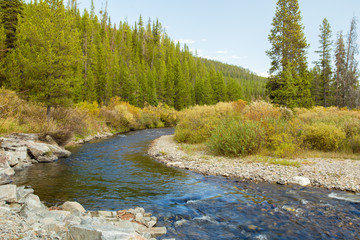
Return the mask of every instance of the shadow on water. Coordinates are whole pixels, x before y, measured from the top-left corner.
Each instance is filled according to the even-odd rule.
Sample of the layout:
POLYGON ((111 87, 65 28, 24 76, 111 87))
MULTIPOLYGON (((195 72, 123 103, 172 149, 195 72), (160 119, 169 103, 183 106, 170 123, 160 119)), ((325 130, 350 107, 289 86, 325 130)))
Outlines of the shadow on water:
POLYGON ((188 171, 168 168, 147 156, 146 151, 150 142, 162 135, 172 134, 174 129, 154 129, 133 132, 73 148, 71 157, 48 164, 37 164, 19 173, 14 181, 19 185, 30 185, 47 205, 56 205, 68 200, 80 202, 86 209, 116 210, 139 206, 159 217, 159 225, 167 227, 169 233, 162 238, 191 239, 360 239, 360 204, 349 200, 360 199, 358 195, 347 195, 341 192, 315 188, 305 188, 297 186, 282 186, 264 183, 258 184, 217 177, 205 176, 188 171))

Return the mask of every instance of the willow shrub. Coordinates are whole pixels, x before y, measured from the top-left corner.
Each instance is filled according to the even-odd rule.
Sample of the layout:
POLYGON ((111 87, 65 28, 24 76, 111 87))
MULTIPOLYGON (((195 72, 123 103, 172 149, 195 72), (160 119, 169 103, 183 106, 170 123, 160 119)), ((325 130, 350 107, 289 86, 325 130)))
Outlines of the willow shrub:
POLYGON ((303 141, 304 146, 308 148, 317 150, 326 151, 335 151, 343 146, 346 138, 345 132, 341 129, 333 125, 329 125, 324 123, 319 123, 315 124, 306 126, 304 130, 303 141))
POLYGON ((221 122, 215 129, 212 134, 207 143, 209 150, 218 155, 222 155, 231 157, 244 156, 257 153, 265 143, 265 131, 261 125, 257 122, 250 120, 243 120, 239 118, 230 118, 221 122))
POLYGON ((213 130, 217 127, 220 120, 224 118, 235 114, 234 108, 231 103, 225 103, 221 102, 217 104, 212 106, 203 105, 205 106, 195 106, 188 109, 182 111, 179 115, 180 119, 176 127, 175 132, 175 140, 179 142, 188 143, 201 143, 206 141, 212 134, 213 130))

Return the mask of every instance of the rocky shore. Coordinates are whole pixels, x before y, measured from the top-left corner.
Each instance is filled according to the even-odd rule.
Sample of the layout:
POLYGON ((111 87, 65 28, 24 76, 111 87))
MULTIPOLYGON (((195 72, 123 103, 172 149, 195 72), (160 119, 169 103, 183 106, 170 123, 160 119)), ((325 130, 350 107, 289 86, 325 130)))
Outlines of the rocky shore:
POLYGON ((48 208, 40 201, 39 197, 33 194, 33 190, 9 184, 0 186, 0 239, 25 239, 29 240, 36 239, 96 240, 140 240, 153 239, 166 233, 166 227, 155 227, 158 219, 145 212, 144 208, 139 208, 116 211, 86 211, 78 202, 66 202, 59 207, 52 207, 48 208))
MULTIPOLYGON (((40 200, 38 196, 33 194, 33 189, 28 189, 11 184, 11 177, 18 171, 37 163, 47 163, 52 162, 62 157, 69 157, 71 153, 58 145, 50 136, 46 136, 45 139, 39 139, 38 134, 13 134, 6 137, 0 137, 0 239, 25 239, 29 240, 36 239, 100 240, 140 240, 153 239, 166 233, 166 227, 156 227, 157 218, 148 213, 142 208, 138 207, 133 209, 114 211, 86 211, 78 202, 66 202, 59 207, 53 207, 47 208, 40 200)), ((113 135, 109 133, 104 134, 98 134, 76 142, 72 142, 72 145, 82 144, 92 140, 105 138, 113 135)))
POLYGON ((163 136, 158 139, 154 140, 148 151, 149 154, 159 161, 170 167, 182 168, 209 175, 216 175, 237 178, 245 180, 259 182, 263 181, 272 183, 287 184, 298 184, 304 186, 325 187, 323 188, 342 190, 356 192, 360 192, 360 161, 352 160, 324 159, 301 159, 287 160, 299 162, 299 166, 288 166, 268 163, 260 161, 248 160, 250 159, 217 157, 209 155, 202 151, 196 151, 190 155, 179 149, 182 144, 175 143, 172 135, 163 136))
POLYGON ((36 163, 47 163, 52 162, 62 157, 67 157, 71 155, 71 153, 63 148, 57 145, 55 141, 49 136, 46 136, 44 140, 40 141, 38 134, 13 134, 6 137, 0 137, 0 185, 5 184, 11 182, 10 177, 15 174, 15 171, 19 171, 36 163))

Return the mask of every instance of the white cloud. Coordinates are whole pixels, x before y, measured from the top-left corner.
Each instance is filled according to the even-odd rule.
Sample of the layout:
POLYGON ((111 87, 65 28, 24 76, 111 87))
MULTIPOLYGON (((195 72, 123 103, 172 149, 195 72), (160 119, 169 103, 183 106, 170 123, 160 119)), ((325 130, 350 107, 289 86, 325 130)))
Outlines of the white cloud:
POLYGON ((229 52, 225 50, 218 50, 220 51, 216 51, 216 53, 221 54, 225 54, 229 52))
POLYGON ((178 42, 179 42, 183 44, 191 44, 195 43, 195 41, 190 39, 179 39, 175 41, 178 42))

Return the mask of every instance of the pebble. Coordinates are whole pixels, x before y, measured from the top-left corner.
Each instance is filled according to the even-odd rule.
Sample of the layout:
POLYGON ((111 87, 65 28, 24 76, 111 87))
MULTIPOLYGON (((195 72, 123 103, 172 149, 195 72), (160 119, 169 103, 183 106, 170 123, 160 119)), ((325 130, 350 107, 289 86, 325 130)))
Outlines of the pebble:
POLYGON ((183 145, 175 142, 172 135, 167 135, 154 140, 148 151, 149 155, 168 166, 183 168, 183 166, 190 170, 207 175, 223 176, 241 179, 254 182, 264 182, 283 184, 295 183, 304 186, 323 187, 328 189, 332 189, 355 192, 360 192, 360 161, 348 159, 344 160, 315 158, 288 160, 300 162, 300 167, 272 164, 259 161, 250 161, 245 158, 234 158, 218 157, 210 155, 203 151, 193 152, 191 156, 180 150, 179 146, 183 145), (166 155, 161 153, 166 149, 166 155), (306 161, 306 164, 301 164, 302 161, 306 161))

